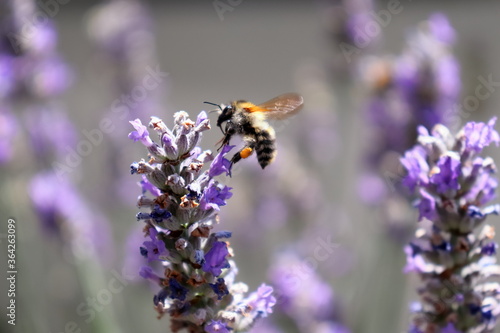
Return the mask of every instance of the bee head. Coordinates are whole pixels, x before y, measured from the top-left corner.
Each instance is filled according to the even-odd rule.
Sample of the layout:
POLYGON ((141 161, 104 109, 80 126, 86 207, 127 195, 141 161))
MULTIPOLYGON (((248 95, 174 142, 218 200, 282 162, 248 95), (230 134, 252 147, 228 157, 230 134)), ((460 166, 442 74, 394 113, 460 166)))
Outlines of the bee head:
POLYGON ((220 127, 221 127, 224 122, 229 121, 232 117, 234 113, 234 108, 232 105, 228 105, 223 108, 217 120, 217 126, 220 127))
POLYGON ((212 112, 216 111, 220 114, 217 120, 217 126, 221 129, 224 134, 225 132, 222 128, 222 124, 227 121, 229 121, 232 117, 234 113, 234 108, 231 104, 227 106, 223 104, 217 104, 209 102, 205 102, 203 103, 214 105, 216 106, 220 109, 218 110, 209 111, 212 112))

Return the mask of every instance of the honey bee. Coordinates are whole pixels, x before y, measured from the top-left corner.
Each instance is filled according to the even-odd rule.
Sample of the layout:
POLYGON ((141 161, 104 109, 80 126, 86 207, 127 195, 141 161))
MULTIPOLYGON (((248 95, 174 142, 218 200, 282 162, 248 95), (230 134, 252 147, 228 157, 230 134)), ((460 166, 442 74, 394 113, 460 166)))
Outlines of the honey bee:
POLYGON ((258 105, 253 104, 245 100, 232 101, 229 105, 220 105, 208 102, 204 103, 215 105, 220 108, 220 113, 217 121, 217 125, 224 134, 220 148, 229 144, 232 136, 236 134, 242 136, 244 143, 244 147, 233 156, 231 160, 231 166, 242 159, 248 158, 255 151, 257 156, 258 162, 263 169, 273 162, 277 152, 275 134, 274 130, 267 120, 282 120, 297 113, 301 108, 303 104, 303 97, 295 93, 286 93, 258 105))

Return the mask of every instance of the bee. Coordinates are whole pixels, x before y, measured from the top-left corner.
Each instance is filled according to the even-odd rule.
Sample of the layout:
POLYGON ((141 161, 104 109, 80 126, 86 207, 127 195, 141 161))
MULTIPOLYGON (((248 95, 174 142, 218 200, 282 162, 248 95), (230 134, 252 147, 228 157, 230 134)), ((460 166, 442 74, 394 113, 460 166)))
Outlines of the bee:
POLYGON ((278 96, 263 103, 258 105, 253 104, 245 100, 232 101, 229 105, 220 105, 208 102, 205 103, 218 106, 221 111, 217 120, 217 125, 224 134, 220 148, 229 144, 232 136, 236 134, 242 136, 244 143, 244 147, 233 156, 231 160, 231 165, 252 155, 255 150, 258 162, 263 169, 275 160, 277 152, 275 134, 274 130, 267 120, 282 120, 297 113, 301 108, 303 104, 303 97, 295 93, 287 93, 278 96))

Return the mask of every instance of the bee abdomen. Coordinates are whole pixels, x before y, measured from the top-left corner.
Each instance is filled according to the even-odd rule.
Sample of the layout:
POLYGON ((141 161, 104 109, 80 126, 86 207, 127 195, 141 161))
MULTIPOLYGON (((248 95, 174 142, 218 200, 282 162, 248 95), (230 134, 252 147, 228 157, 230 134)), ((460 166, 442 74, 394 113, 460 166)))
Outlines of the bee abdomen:
POLYGON ((259 131, 256 136, 256 146, 255 148, 257 156, 258 161, 262 168, 263 169, 273 161, 276 155, 276 146, 274 136, 270 132, 266 131, 259 131))

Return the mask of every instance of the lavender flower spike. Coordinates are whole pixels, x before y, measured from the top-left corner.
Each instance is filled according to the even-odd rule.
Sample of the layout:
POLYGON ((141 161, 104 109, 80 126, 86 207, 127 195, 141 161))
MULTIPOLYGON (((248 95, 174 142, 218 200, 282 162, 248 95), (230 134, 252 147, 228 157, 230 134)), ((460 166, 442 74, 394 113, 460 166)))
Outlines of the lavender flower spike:
POLYGON ((418 273, 424 283, 418 290, 422 303, 412 307, 414 314, 413 322, 409 332, 415 333, 434 332, 493 332, 500 310, 500 283, 491 280, 500 276, 500 267, 496 263, 495 257, 498 246, 493 240, 495 234, 493 227, 482 223, 491 214, 499 214, 500 204, 483 207, 494 198, 498 182, 492 175, 497 170, 492 159, 479 156, 485 147, 500 141, 498 132, 493 128, 496 118, 486 123, 468 123, 454 138, 447 128, 442 125, 436 125, 430 133, 423 128, 419 130, 418 145, 407 152, 401 161, 408 174, 402 182, 418 195, 416 205, 419 209, 421 226, 416 232, 415 237, 405 249, 407 264, 404 271, 418 273))
POLYGON ((224 173, 229 176, 230 163, 224 156, 234 147, 226 145, 215 158, 210 151, 203 151, 197 146, 202 132, 210 129, 209 121, 205 112, 201 112, 194 123, 186 112, 181 111, 174 114, 174 127, 170 130, 161 119, 153 116, 149 126, 159 135, 158 144, 153 141, 146 127, 138 120, 129 122, 136 128, 128 137, 135 141, 142 141, 149 153, 148 158, 132 164, 132 174, 141 174, 141 195, 138 200, 138 206, 145 210, 136 215, 137 219, 145 223, 146 239, 138 250, 149 262, 160 261, 165 270, 157 275, 149 265, 142 268, 139 275, 154 282, 161 288, 152 299, 160 317, 167 313, 171 318, 170 331, 177 332, 185 330, 191 333, 212 333, 247 332, 254 324, 256 320, 269 314, 276 302, 272 288, 263 284, 253 293, 245 297, 248 288, 245 284, 233 282, 238 269, 231 258, 233 251, 225 239, 232 237, 229 231, 212 232, 219 211, 232 196, 231 189, 214 178, 224 173), (204 167, 207 162, 212 162, 208 168, 204 167))

